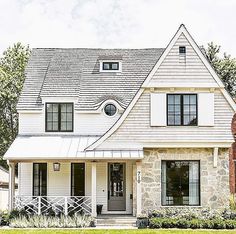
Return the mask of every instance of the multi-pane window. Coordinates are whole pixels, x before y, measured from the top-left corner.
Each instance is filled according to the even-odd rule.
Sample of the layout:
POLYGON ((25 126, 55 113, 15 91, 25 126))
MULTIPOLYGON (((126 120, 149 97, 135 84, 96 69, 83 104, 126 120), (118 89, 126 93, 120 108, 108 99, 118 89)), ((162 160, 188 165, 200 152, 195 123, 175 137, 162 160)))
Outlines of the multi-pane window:
POLYGON ((181 55, 185 55, 186 53, 186 47, 184 46, 180 46, 179 49, 179 54, 181 55))
POLYGON ((168 94, 167 97, 167 115, 168 117, 167 122, 168 126, 196 126, 197 124, 197 95, 195 94, 168 94))
POLYGON ((169 205, 173 206, 184 205, 200 205, 200 182, 199 175, 200 171, 199 166, 199 161, 162 161, 162 205, 169 205))
POLYGON ((107 104, 104 109, 105 114, 108 116, 114 116, 116 114, 117 110, 116 106, 112 104, 107 104))
POLYGON ((103 70, 119 70, 119 62, 103 62, 103 70))
POLYGON ((68 132, 73 131, 73 104, 71 103, 47 103, 46 106, 46 131, 53 132, 59 132, 57 131, 68 132))
POLYGON ((47 196, 47 163, 33 163, 33 196, 47 196))

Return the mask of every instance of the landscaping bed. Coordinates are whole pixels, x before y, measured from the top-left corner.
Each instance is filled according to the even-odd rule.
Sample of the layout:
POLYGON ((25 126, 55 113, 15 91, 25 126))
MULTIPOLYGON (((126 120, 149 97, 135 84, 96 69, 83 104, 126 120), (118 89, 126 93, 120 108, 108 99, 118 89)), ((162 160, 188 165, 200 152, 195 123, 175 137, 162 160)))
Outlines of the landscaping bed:
POLYGON ((236 229, 236 212, 231 210, 227 210, 219 211, 221 210, 199 209, 195 209, 169 208, 163 209, 151 212, 146 216, 138 217, 137 222, 137 226, 140 228, 150 228, 154 229, 167 228, 173 228, 188 229, 186 228, 195 229, 236 229))

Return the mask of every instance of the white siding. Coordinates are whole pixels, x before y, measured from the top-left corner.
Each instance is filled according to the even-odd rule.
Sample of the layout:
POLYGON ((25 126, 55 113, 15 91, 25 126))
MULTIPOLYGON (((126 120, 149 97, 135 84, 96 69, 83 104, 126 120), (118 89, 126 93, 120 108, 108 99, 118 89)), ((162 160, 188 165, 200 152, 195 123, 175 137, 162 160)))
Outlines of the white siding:
POLYGON ((173 127, 150 127, 150 93, 146 90, 141 96, 129 114, 116 132, 111 135, 106 141, 101 144, 98 148, 103 149, 103 148, 107 149, 111 148, 115 149, 130 148, 139 146, 140 147, 144 146, 146 143, 169 142, 218 142, 233 141, 231 131, 231 120, 234 113, 232 109, 220 91, 215 91, 215 102, 214 107, 215 111, 214 120, 215 124, 214 127, 183 126, 173 127))
POLYGON ((208 70, 205 66, 184 35, 182 33, 160 66, 157 71, 153 76, 150 82, 156 86, 169 84, 170 87, 175 87, 176 85, 183 84, 183 86, 189 83, 195 84, 195 87, 198 87, 198 85, 209 84, 216 84, 215 80, 212 77, 208 70), (179 46, 186 46, 186 57, 185 62, 180 61, 179 50, 179 46))
MULTIPOLYGON (((120 113, 119 113, 113 117, 108 117, 102 112, 103 113, 91 114, 86 114, 78 113, 74 112, 74 132, 72 133, 62 133, 65 134, 90 135, 101 135, 105 133, 117 120, 120 116, 120 113)), ((53 133, 48 132, 50 133, 45 132, 45 113, 43 110, 42 113, 20 113, 19 116, 19 134, 55 134, 53 133)), ((57 134, 59 133, 54 133, 57 134)))
POLYGON ((71 182, 70 178, 71 176, 70 174, 71 170, 70 168, 71 164, 69 163, 61 163, 60 170, 61 171, 54 171, 53 168, 53 163, 49 163, 47 164, 48 172, 48 178, 47 195, 50 196, 69 196, 71 195, 70 186, 71 182))

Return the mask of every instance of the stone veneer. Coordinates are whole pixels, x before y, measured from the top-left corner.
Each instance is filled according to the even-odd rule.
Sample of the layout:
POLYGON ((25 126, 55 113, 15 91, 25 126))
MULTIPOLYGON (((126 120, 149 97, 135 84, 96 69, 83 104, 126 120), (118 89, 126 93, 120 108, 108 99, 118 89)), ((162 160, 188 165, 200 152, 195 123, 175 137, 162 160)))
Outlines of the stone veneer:
POLYGON ((142 161, 142 180, 141 184, 142 188, 142 212, 146 212, 152 210, 161 208, 161 160, 200 160, 200 188, 201 208, 212 208, 216 209, 228 207, 229 203, 229 198, 230 194, 229 187, 229 150, 224 148, 225 149, 219 149, 219 154, 216 168, 213 167, 213 149, 205 148, 206 149, 196 148, 174 149, 145 149, 144 154, 144 158, 142 161))

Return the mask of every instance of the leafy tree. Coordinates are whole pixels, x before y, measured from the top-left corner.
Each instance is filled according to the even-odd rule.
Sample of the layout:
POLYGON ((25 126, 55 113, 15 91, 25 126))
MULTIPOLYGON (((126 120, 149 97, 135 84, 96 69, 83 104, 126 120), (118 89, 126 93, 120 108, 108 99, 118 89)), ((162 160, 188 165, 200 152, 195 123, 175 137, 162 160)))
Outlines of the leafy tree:
POLYGON ((220 46, 216 45, 212 42, 207 44, 209 45, 208 46, 204 51, 207 58, 213 67, 221 78, 224 83, 226 88, 230 94, 234 97, 236 97, 236 60, 235 58, 231 58, 231 56, 224 53, 222 58, 219 56, 220 52, 220 46))
POLYGON ((20 43, 17 43, 3 52, 3 56, 0 60, 0 165, 6 166, 6 162, 2 158, 4 154, 17 135, 18 129, 18 117, 16 109, 16 105, 22 88, 25 77, 24 70, 29 58, 30 52, 29 46, 24 46, 20 43))

